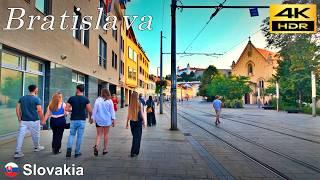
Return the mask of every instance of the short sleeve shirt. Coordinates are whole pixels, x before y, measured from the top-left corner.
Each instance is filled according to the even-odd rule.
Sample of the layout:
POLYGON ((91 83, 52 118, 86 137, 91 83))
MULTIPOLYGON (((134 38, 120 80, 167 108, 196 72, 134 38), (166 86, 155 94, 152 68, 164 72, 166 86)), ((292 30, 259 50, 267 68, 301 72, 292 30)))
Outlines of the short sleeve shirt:
POLYGON ((213 106, 215 110, 221 110, 222 103, 221 100, 217 99, 213 101, 213 106))
POLYGON ((40 120, 39 117, 37 110, 37 106, 40 105, 41 105, 41 101, 38 97, 31 95, 27 95, 22 97, 21 97, 18 102, 19 104, 20 102, 20 107, 22 115, 21 120, 24 121, 35 121, 40 120))
POLYGON ((90 102, 87 97, 83 96, 73 96, 69 98, 68 102, 72 107, 72 111, 70 120, 86 120, 87 115, 86 106, 86 105, 90 103, 90 102))

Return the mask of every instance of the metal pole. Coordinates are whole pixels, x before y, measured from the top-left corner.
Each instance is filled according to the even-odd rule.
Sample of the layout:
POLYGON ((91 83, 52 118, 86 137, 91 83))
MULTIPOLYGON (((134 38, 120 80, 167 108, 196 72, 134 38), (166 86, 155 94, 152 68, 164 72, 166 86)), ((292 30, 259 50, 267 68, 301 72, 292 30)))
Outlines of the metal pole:
POLYGON ((276 106, 278 113, 279 111, 279 95, 280 97, 279 90, 279 84, 280 83, 276 82, 276 102, 277 108, 276 106))
MULTIPOLYGON (((163 34, 161 33, 163 33, 161 30, 160 35, 160 79, 162 83, 163 79, 163 53, 162 55, 163 51, 163 44, 162 40, 163 38, 163 34)), ((161 85, 160 90, 160 114, 163 114, 163 89, 161 85)))
POLYGON ((171 9, 171 54, 171 130, 177 130, 177 98, 176 100, 177 95, 176 88, 177 84, 176 71, 176 14, 177 4, 177 0, 172 0, 171 9))
POLYGON ((258 90, 258 97, 256 98, 258 98, 257 102, 258 104, 258 108, 262 107, 261 106, 261 99, 260 95, 261 97, 260 92, 260 85, 257 90, 258 90))
POLYGON ((313 70, 312 72, 311 70, 311 75, 312 91, 312 116, 315 117, 316 117, 316 77, 313 70))
POLYGON ((192 9, 208 9, 221 8, 225 8, 229 9, 230 8, 237 8, 235 9, 243 8, 247 9, 252 8, 270 8, 270 6, 190 6, 178 5, 180 6, 176 6, 176 8, 192 9))

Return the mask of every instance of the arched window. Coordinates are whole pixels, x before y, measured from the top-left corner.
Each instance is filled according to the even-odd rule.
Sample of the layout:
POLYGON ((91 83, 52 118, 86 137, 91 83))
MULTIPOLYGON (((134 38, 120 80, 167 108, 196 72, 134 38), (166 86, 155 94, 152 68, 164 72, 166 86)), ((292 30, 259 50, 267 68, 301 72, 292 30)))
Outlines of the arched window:
POLYGON ((259 87, 263 89, 264 87, 264 80, 259 80, 259 87))
POLYGON ((253 66, 250 62, 250 64, 248 64, 248 75, 252 75, 253 73, 253 66))

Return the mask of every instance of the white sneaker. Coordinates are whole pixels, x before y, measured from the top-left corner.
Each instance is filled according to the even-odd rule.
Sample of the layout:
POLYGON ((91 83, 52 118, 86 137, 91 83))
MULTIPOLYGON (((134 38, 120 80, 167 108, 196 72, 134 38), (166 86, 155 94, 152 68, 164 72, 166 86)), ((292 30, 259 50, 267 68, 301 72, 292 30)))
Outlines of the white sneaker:
POLYGON ((34 152, 38 152, 44 150, 46 148, 43 146, 39 146, 36 148, 34 148, 34 152))
POLYGON ((21 152, 15 152, 14 157, 15 158, 20 158, 24 156, 25 155, 21 152))

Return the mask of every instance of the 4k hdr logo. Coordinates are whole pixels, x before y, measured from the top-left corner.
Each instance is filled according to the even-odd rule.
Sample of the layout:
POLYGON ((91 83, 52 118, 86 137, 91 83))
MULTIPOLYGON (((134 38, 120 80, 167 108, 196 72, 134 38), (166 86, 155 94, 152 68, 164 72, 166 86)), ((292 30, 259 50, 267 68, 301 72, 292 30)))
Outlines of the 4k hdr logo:
POLYGON ((275 5, 271 5, 270 8, 270 32, 273 33, 316 33, 317 29, 317 18, 316 5, 314 4, 279 4, 275 5))

